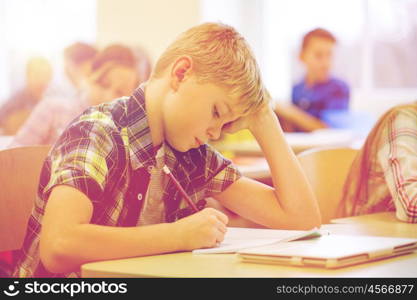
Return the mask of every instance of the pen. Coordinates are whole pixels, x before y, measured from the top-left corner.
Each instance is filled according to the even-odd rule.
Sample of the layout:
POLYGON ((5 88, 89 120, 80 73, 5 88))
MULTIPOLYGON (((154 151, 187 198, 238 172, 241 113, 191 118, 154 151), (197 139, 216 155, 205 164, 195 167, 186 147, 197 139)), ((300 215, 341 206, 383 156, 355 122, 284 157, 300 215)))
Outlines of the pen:
POLYGON ((163 171, 169 176, 176 186, 182 195, 188 203, 190 207, 195 211, 193 212, 197 212, 199 211, 197 207, 186 193, 185 191, 177 180, 173 175, 170 170, 165 164, 163 167, 163 171))

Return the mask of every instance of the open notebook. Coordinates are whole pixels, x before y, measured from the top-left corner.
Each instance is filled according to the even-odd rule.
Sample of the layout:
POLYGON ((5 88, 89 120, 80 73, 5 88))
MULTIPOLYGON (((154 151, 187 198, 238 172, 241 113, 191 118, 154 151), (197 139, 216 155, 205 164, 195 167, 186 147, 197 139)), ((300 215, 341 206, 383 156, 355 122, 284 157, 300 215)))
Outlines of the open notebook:
POLYGON ((417 250, 417 239, 387 237, 365 236, 331 235, 333 234, 314 239, 279 243, 272 244, 255 248, 240 250, 237 255, 245 262, 273 264, 280 264, 298 266, 318 267, 329 268, 338 268, 347 266, 409 253, 417 250))
POLYGON ((303 239, 317 238, 323 234, 328 234, 328 232, 323 230, 313 229, 308 231, 286 230, 262 229, 228 227, 226 232, 224 241, 217 247, 211 248, 197 249, 193 251, 193 254, 215 254, 234 253, 240 250, 263 246, 281 242, 285 242, 303 239))

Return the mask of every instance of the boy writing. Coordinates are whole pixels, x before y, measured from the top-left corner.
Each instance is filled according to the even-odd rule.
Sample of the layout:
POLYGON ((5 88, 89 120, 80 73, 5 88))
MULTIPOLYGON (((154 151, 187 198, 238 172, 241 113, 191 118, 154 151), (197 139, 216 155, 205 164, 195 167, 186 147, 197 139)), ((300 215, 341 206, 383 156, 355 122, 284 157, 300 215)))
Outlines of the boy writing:
POLYGON ((245 40, 231 27, 221 24, 207 23, 192 28, 178 37, 160 57, 148 82, 137 89, 132 96, 90 108, 68 126, 51 151, 42 170, 38 196, 15 274, 19 276, 79 276, 79 266, 86 262, 149 255, 214 246, 223 240, 228 220, 226 215, 212 208, 202 209, 205 197, 213 197, 230 210, 252 221, 271 228, 308 229, 320 225, 320 214, 311 189, 293 153, 285 141, 282 131, 273 111, 268 106, 269 94, 263 86, 256 62, 245 40), (239 172, 229 161, 205 144, 206 140, 218 138, 222 130, 232 132, 242 128, 249 128, 261 146, 269 163, 275 187, 269 187, 241 176, 239 172), (173 183, 161 169, 166 165, 201 211, 192 214, 173 183))

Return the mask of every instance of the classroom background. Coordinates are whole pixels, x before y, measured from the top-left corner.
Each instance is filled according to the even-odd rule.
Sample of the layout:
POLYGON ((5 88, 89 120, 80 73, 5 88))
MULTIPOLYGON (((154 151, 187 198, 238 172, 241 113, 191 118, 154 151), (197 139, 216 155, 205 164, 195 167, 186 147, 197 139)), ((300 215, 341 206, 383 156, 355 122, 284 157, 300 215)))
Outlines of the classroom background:
MULTIPOLYGON (((417 101, 417 0, 174 0, 0 0, 0 107, 26 84, 26 64, 32 57, 45 57, 53 69, 50 86, 59 86, 67 80, 63 52, 69 46, 79 41, 93 46, 100 52, 110 45, 122 45, 142 54, 149 62, 150 69, 164 50, 178 34, 202 22, 221 22, 234 26, 249 42, 258 61, 263 78, 276 107, 291 103, 292 86, 302 78, 306 71, 299 59, 301 42, 305 33, 319 26, 330 31, 337 37, 332 74, 344 80, 350 88, 349 111, 338 117, 336 128, 304 132, 285 132, 286 140, 296 154, 319 200, 323 223, 336 232, 342 234, 359 234, 416 238, 415 224, 401 224, 390 211, 354 219, 336 218, 335 214, 346 176, 353 161, 370 130, 380 116, 393 106, 417 101), (305 150, 328 146, 347 147, 326 152, 317 159, 305 150)), ((20 178, 37 178, 42 164, 52 142, 34 148, 16 147, 12 143, 16 133, 2 132, 0 127, 0 169, 5 170, 0 181, 7 182, 6 195, 9 190, 18 195, 12 199, 27 199, 26 218, 28 218, 33 199, 27 196, 35 193, 39 181, 31 180, 21 182, 20 178)), ((153 263, 148 271, 140 263, 145 260, 138 259, 134 276, 243 277, 276 277, 274 268, 251 269, 241 264, 236 267, 236 262, 230 257, 218 267, 212 261, 199 258, 190 262, 190 253, 164 256, 173 261, 183 260, 191 267, 158 270, 153 263), (211 265, 215 266, 213 274, 202 273, 211 265)), ((272 185, 270 170, 261 150, 247 131, 228 138, 223 136, 219 143, 212 144, 238 166, 243 175, 272 185)), ((280 276, 299 277, 340 276, 345 277, 394 276, 415 277, 417 253, 407 259, 373 265, 369 268, 353 268, 341 273, 287 268, 281 269, 280 276)), ((122 276, 131 275, 122 263, 116 266, 111 262, 83 266, 83 277, 106 276, 111 271, 122 276)), ((7 233, 3 235, 9 243, 1 251, 19 249, 15 241, 22 241, 25 228, 21 225, 19 236, 7 233)), ((4 211, 0 218, 13 221, 15 214, 4 211)), ((5 258, 12 262, 12 256, 7 251, 5 258)), ((156 265, 165 266, 169 263, 157 261, 156 265)), ((19 223, 26 225, 24 217, 19 223)))
POLYGON ((35 55, 43 55, 53 64, 55 82, 62 79, 62 50, 71 43, 81 41, 103 47, 111 43, 121 43, 134 47, 142 47, 154 62, 171 40, 181 32, 204 21, 220 21, 234 26, 247 38, 255 53, 261 68, 266 85, 275 100, 281 102, 289 101, 292 85, 301 75, 303 70, 298 58, 300 40, 305 32, 315 27, 323 27, 333 32, 338 39, 334 68, 334 74, 344 79, 351 87, 350 111, 367 112, 374 120, 389 108, 397 104, 414 100, 417 94, 417 18, 417 0, 314 0, 275 1, 271 0, 184 0, 170 1, 122 0, 117 2, 110 0, 79 0, 65 1, 43 0, 0 0, 0 106, 16 90, 23 85, 25 65, 28 58, 35 55))

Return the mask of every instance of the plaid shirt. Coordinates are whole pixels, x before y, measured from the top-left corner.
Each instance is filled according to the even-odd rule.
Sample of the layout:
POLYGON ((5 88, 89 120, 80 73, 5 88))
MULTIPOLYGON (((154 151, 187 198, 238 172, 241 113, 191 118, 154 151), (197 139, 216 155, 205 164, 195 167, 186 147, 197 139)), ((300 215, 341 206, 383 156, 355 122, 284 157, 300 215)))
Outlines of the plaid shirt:
POLYGON ((190 213, 186 202, 170 179, 160 169, 166 164, 194 202, 201 208, 204 198, 223 191, 241 176, 238 170, 226 159, 207 145, 184 152, 177 151, 164 143, 155 156, 145 109, 144 91, 140 86, 131 97, 125 97, 109 103, 89 108, 68 126, 51 151, 43 166, 35 207, 30 218, 28 228, 23 247, 20 252, 17 266, 13 275, 21 277, 80 277, 80 272, 61 274, 48 273, 39 259, 39 235, 46 204, 52 189, 58 185, 69 185, 79 190, 89 197, 94 206, 93 215, 90 223, 108 226, 136 226, 164 222, 172 222, 190 213), (142 198, 142 192, 138 183, 145 169, 149 174, 150 180, 146 196, 142 198))
POLYGON ((344 197, 347 199, 345 210, 347 215, 358 215, 384 211, 395 211, 398 219, 411 223, 417 223, 417 103, 415 108, 403 108, 399 110, 389 118, 387 125, 381 131, 381 138, 379 143, 371 146, 376 148, 376 155, 370 158, 370 166, 372 166, 367 184, 367 199, 355 199, 353 189, 349 189, 344 197))

